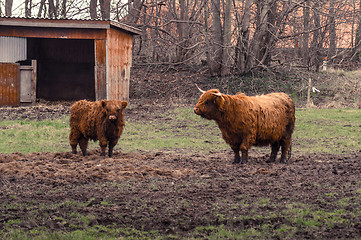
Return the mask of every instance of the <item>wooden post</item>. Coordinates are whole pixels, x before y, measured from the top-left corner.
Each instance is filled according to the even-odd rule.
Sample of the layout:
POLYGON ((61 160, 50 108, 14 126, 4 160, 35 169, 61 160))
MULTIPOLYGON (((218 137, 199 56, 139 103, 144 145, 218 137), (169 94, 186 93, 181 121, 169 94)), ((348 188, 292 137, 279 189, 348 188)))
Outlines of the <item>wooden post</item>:
POLYGON ((306 107, 309 108, 313 107, 314 105, 311 100, 310 97, 312 85, 312 81, 310 77, 309 80, 308 88, 307 97, 307 102, 306 107))
POLYGON ((36 102, 36 92, 37 76, 37 60, 32 60, 32 69, 31 86, 31 100, 32 104, 35 104, 36 102))

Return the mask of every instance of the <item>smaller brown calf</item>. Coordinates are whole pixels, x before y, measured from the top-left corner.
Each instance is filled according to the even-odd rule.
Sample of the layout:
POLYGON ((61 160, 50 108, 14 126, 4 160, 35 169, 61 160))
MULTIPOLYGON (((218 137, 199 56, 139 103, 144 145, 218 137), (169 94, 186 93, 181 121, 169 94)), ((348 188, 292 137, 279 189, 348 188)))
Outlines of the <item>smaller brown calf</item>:
POLYGON ((125 125, 124 116, 124 111, 128 102, 116 100, 105 100, 93 102, 81 100, 74 103, 71 107, 70 125, 71 131, 69 137, 73 155, 77 153, 77 145, 79 144, 81 150, 85 157, 87 154, 87 148, 89 139, 94 141, 98 140, 101 148, 101 156, 105 156, 106 147, 109 146, 108 154, 110 158, 113 154, 113 148, 117 143, 125 125))

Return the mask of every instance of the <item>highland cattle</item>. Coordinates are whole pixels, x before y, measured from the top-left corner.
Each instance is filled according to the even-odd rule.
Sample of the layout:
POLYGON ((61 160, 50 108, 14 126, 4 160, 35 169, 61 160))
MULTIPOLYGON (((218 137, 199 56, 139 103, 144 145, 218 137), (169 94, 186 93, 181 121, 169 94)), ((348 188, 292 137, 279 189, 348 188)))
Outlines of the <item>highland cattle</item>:
POLYGON ((282 152, 280 160, 281 163, 286 163, 290 155, 291 139, 295 124, 295 106, 291 98, 286 94, 281 92, 258 96, 248 96, 242 93, 231 95, 222 94, 218 89, 212 89, 207 91, 203 91, 197 86, 202 93, 194 109, 194 113, 209 120, 215 120, 222 134, 223 139, 231 148, 234 152, 234 163, 246 163, 248 160, 248 150, 253 146, 260 146, 271 145, 271 153, 268 162, 274 162, 280 147, 282 147, 282 152), (242 159, 240 156, 240 150, 242 154, 242 159))
POLYGON ((89 139, 96 141, 99 140, 99 144, 101 148, 101 156, 105 156, 106 147, 108 146, 108 156, 112 157, 114 147, 117 143, 123 131, 125 125, 124 116, 124 110, 127 105, 127 101, 111 100, 105 100, 93 102, 85 100, 80 100, 73 104, 70 109, 71 113, 70 118, 70 132, 69 139, 73 154, 77 154, 77 145, 79 145, 83 155, 87 156, 87 148, 89 139))

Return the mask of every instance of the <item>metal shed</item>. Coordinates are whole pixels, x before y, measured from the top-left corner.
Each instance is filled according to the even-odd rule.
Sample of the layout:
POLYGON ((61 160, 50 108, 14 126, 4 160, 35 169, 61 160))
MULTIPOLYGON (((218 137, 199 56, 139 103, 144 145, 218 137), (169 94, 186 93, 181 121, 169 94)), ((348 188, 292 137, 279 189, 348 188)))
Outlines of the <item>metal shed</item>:
POLYGON ((93 100, 110 99, 129 100, 129 88, 130 70, 132 63, 133 36, 142 33, 139 29, 120 23, 104 20, 84 20, 7 18, 0 18, 0 105, 18 105, 22 102, 34 102, 36 98, 48 100, 73 100, 86 99, 93 100))

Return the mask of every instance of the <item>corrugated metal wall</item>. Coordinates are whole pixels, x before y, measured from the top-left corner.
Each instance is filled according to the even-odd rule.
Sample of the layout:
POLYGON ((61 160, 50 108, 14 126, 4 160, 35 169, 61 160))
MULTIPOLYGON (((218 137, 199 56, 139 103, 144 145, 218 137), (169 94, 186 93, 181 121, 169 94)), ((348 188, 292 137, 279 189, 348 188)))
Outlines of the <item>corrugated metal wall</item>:
POLYGON ((13 63, 14 63, 18 61, 26 60, 27 56, 27 47, 26 38, 12 37, 6 37, 0 36, 0 62, 6 63, 4 62, 13 63))
POLYGON ((113 99, 129 101, 129 93, 130 71, 132 63, 132 55, 133 39, 132 35, 117 31, 111 28, 108 32, 108 50, 107 48, 108 60, 107 74, 108 80, 108 99, 113 99))
POLYGON ((19 64, 9 63, 0 63, 0 106, 16 106, 20 104, 20 69, 19 71, 20 66, 19 64))

